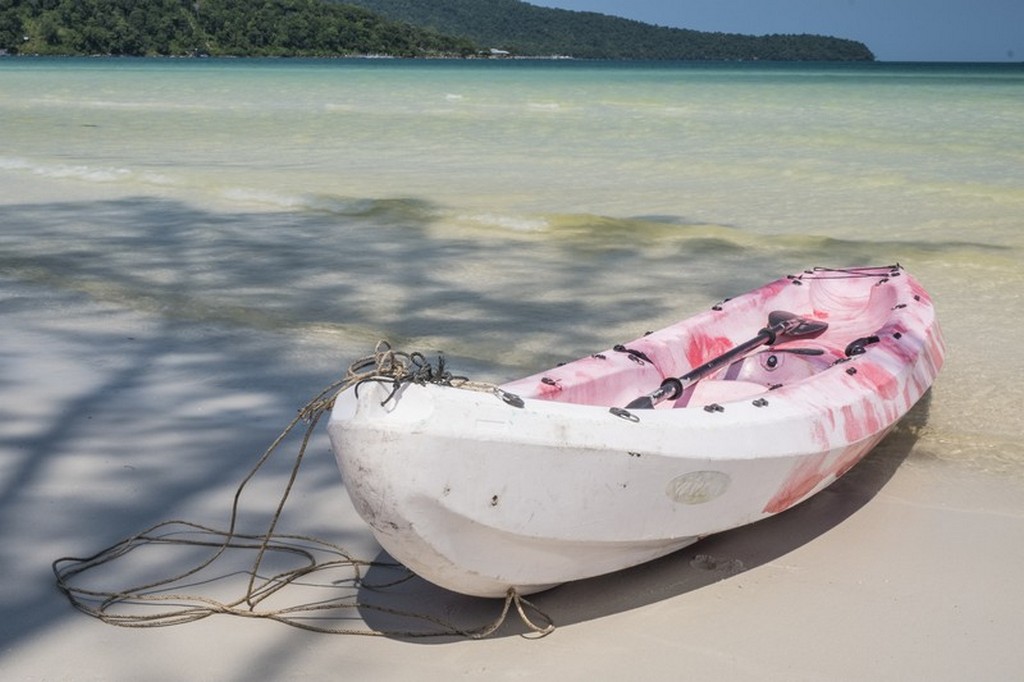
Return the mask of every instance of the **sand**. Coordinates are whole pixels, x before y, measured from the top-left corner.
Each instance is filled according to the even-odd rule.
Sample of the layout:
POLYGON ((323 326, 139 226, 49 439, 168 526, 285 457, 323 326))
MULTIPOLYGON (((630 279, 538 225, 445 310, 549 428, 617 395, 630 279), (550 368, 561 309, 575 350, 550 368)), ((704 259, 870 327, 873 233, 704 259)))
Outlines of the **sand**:
MULTIPOLYGON (((306 400, 341 373, 353 350, 298 343, 284 335, 162 319, 72 292, 0 279, 3 328, 0 349, 0 510, 3 619, 0 623, 0 680, 506 679, 789 680, 1017 680, 1024 669, 1024 592, 1018 583, 1024 562, 1024 486, 1019 478, 936 457, 915 443, 927 415, 927 404, 847 477, 805 504, 770 520, 705 540, 670 557, 624 572, 557 588, 533 599, 558 625, 552 635, 532 640, 515 620, 486 640, 335 636, 307 632, 269 621, 216 616, 194 623, 154 629, 116 628, 74 610, 55 586, 49 563, 59 556, 86 555, 162 519, 177 518, 222 524, 235 487, 259 453, 306 400)), ((322 430, 314 440, 282 530, 318 535, 371 559, 380 551, 349 503, 322 430)), ((465 625, 481 624, 496 615, 501 603, 462 598, 412 580, 388 598, 397 606, 446 616, 465 625)), ((290 461, 272 463, 251 502, 257 516, 273 506, 290 461)), ((353 612, 348 625, 373 631, 399 625, 381 613, 353 612)), ((113 585, 128 579, 113 566, 103 579, 113 585)))

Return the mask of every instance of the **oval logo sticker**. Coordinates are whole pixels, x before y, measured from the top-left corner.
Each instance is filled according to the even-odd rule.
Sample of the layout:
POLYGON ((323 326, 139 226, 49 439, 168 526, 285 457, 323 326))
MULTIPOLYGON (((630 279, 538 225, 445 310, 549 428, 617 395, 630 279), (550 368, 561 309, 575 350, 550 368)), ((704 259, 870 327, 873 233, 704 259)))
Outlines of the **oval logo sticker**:
POLYGON ((696 471, 681 475, 668 482, 666 489, 666 494, 675 501, 682 504, 693 505, 706 503, 722 495, 730 485, 731 480, 728 474, 716 471, 696 471))

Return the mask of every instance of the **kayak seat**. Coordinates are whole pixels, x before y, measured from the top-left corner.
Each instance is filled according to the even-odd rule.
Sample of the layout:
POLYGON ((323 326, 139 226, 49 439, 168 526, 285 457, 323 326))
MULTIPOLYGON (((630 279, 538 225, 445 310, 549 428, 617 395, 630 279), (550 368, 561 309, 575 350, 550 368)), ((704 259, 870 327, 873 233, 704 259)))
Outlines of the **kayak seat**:
POLYGON ((802 348, 797 350, 777 348, 765 350, 733 363, 718 378, 743 382, 751 382, 767 387, 796 382, 813 376, 829 368, 836 358, 835 354, 821 349, 802 348))

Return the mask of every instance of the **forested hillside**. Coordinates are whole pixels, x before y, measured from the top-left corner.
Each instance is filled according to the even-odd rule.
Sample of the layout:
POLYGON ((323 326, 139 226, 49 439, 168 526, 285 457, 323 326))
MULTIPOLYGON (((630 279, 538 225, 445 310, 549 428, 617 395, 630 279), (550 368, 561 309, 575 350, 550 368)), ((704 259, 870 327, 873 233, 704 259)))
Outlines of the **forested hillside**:
POLYGON ((0 51, 10 54, 212 55, 259 56, 333 56, 359 54, 384 54, 396 56, 469 56, 490 48, 505 50, 516 56, 565 55, 580 58, 627 59, 761 60, 873 60, 873 55, 863 43, 824 36, 789 35, 747 36, 661 27, 595 13, 542 8, 517 0, 0 0, 0 51))
POLYGON ((384 54, 403 56, 465 55, 475 53, 477 48, 468 40, 450 37, 386 19, 364 8, 315 0, 0 0, 0 48, 8 53, 55 54, 168 55, 202 54, 248 56, 331 56, 357 54, 384 54))
POLYGON ((753 60, 817 60, 870 61, 875 57, 863 43, 825 36, 799 35, 752 36, 703 32, 654 26, 635 21, 594 13, 542 8, 517 0, 343 0, 376 11, 387 17, 454 35, 462 35, 485 47, 503 49, 519 55, 566 55, 583 58, 639 59, 753 60))

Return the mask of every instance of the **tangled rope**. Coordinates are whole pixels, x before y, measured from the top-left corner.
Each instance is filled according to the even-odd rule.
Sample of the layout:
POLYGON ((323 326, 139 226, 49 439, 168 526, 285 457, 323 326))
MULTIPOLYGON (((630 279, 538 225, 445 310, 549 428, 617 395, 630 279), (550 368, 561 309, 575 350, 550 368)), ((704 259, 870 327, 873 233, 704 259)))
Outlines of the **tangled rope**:
POLYGON ((372 354, 351 364, 344 378, 331 384, 308 402, 263 453, 237 487, 233 497, 227 529, 223 530, 183 520, 165 520, 87 557, 62 557, 51 563, 57 585, 75 608, 106 623, 124 627, 160 627, 192 622, 217 614, 272 620, 319 633, 410 638, 455 636, 476 639, 488 637, 504 624, 513 606, 530 633, 541 637, 554 630, 553 620, 510 587, 499 615, 490 623, 470 630, 431 615, 360 601, 357 595, 343 594, 341 585, 348 582, 352 590, 380 591, 411 579, 412 574, 398 564, 359 560, 337 545, 311 536, 277 533, 277 527, 295 483, 311 437, 322 416, 331 410, 338 393, 370 381, 393 384, 387 403, 405 383, 433 383, 485 391, 497 391, 493 385, 472 382, 447 372, 442 355, 434 366, 421 353, 400 353, 382 340, 372 354), (120 589, 104 589, 80 584, 84 575, 146 547, 182 547, 209 550, 209 555, 181 572, 120 589), (300 423, 306 426, 286 483, 266 531, 258 534, 239 533, 242 493, 300 423), (246 587, 236 598, 225 600, 199 593, 198 589, 238 575, 238 570, 206 577, 206 571, 225 558, 229 550, 255 552, 255 559, 245 571, 246 587), (332 615, 351 610, 374 611, 423 623, 434 628, 427 630, 372 630, 323 624, 332 615), (263 606, 287 587, 328 589, 337 594, 316 601, 273 608, 263 606), (386 584, 367 585, 362 570, 375 567, 402 570, 403 576, 386 584), (271 554, 298 560, 298 566, 264 576, 262 572, 271 554), (325 584, 311 583, 310 575, 341 569, 350 573, 350 577, 325 584), (538 625, 526 614, 531 610, 543 623, 538 625))

